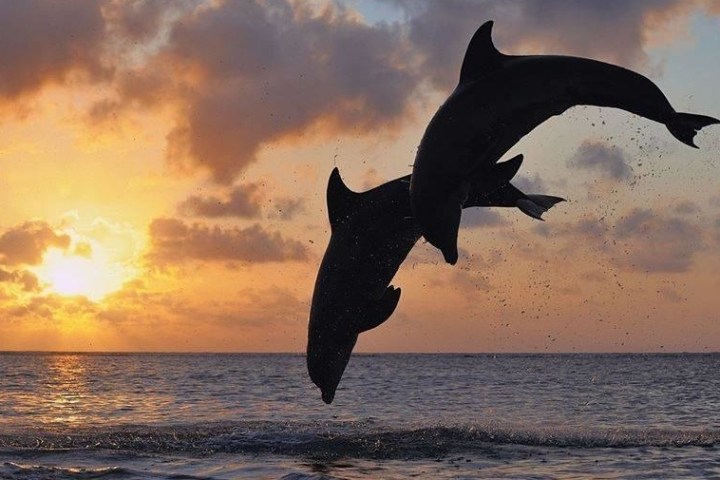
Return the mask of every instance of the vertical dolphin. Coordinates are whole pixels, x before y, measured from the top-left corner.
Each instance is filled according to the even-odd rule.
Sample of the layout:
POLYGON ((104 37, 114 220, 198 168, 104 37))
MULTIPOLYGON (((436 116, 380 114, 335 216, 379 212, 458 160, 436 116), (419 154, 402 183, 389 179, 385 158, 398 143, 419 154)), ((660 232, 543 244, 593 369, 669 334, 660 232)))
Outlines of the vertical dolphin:
POLYGON ((715 118, 675 111, 659 88, 646 77, 626 69, 594 60, 565 56, 513 56, 500 53, 491 40, 492 21, 480 27, 471 39, 462 65, 459 84, 430 121, 419 146, 412 173, 410 191, 413 214, 425 239, 441 250, 447 263, 455 264, 458 258, 457 235, 462 208, 469 185, 484 172, 484 167, 493 164, 523 137, 550 117, 561 114, 574 105, 590 105, 619 108, 666 125, 671 134, 685 144, 695 147, 694 136, 703 127, 720 122, 715 118))
MULTIPOLYGON (((331 232, 331 238, 319 269, 313 295, 308 328, 307 365, 310 378, 321 390, 323 402, 331 403, 359 334, 383 323, 394 311, 398 303, 401 291, 389 284, 399 268, 421 235, 419 228, 413 219, 408 192, 409 176, 399 178, 362 193, 353 192, 346 187, 336 167, 330 175, 327 191, 327 201, 331 232)), ((544 195, 526 195, 509 183, 523 162, 520 155, 508 161, 488 166, 468 190, 464 207, 483 206, 516 207, 538 220, 544 212, 563 199, 544 195)))

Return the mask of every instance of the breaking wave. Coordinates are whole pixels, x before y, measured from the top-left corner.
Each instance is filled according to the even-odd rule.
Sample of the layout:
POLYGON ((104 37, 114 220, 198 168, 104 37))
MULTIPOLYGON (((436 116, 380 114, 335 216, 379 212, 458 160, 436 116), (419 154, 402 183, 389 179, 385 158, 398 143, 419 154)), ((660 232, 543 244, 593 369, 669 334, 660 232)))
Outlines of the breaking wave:
MULTIPOLYGON (((503 445, 516 446, 584 449, 595 448, 668 447, 710 447, 720 443, 720 429, 663 429, 541 428, 527 429, 463 424, 391 429, 374 426, 372 422, 302 423, 254 422, 223 422, 210 424, 157 427, 139 426, 128 426, 98 429, 78 429, 62 431, 37 430, 0 436, 0 450, 14 453, 47 451, 109 450, 137 453, 185 453, 195 455, 211 455, 217 453, 262 454, 315 458, 410 459, 436 458, 457 453, 481 453, 503 445)), ((116 470, 91 473, 89 479, 122 474, 116 470)))

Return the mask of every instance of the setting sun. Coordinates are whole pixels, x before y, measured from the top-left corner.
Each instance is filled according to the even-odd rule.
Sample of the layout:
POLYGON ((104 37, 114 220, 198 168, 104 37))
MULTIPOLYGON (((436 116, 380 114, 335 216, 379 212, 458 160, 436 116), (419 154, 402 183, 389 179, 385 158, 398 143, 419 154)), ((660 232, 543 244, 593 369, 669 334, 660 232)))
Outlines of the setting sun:
POLYGON ((99 246, 93 246, 92 252, 85 255, 78 255, 76 251, 72 253, 66 252, 59 249, 49 249, 44 256, 43 263, 37 268, 35 272, 40 280, 47 285, 48 290, 64 296, 84 296, 93 301, 98 301, 108 294, 121 288, 124 282, 130 279, 133 274, 132 269, 120 264, 111 262, 99 246))

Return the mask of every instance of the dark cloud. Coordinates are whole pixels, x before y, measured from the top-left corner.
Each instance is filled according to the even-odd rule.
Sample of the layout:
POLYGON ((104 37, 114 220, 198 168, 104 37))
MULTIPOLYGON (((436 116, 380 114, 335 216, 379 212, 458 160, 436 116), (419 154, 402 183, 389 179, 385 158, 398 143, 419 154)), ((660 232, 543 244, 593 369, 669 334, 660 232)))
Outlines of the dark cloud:
POLYGON ((463 210, 461 221, 461 226, 465 228, 494 227, 504 225, 508 223, 499 212, 489 208, 471 208, 463 210))
POLYGON ((532 177, 523 175, 519 175, 513 178, 511 182, 514 186, 523 192, 528 194, 535 193, 542 193, 547 191, 546 185, 544 181, 543 181, 537 173, 532 177))
POLYGON ((627 159, 625 155, 619 147, 613 146, 608 146, 602 143, 590 141, 585 141, 580 146, 576 152, 568 162, 568 166, 597 171, 606 178, 615 181, 627 180, 631 178, 632 172, 627 159))
POLYGON ((611 227, 606 220, 591 214, 573 222, 537 222, 533 228, 533 232, 548 240, 562 240, 566 243, 560 247, 565 258, 577 252, 592 252, 598 254, 611 254, 613 250, 613 240, 611 236, 611 227))
POLYGON ((636 208, 631 211, 616 222, 614 230, 615 235, 617 238, 624 239, 634 237, 640 234, 644 234, 646 229, 655 221, 656 216, 651 210, 636 208))
POLYGON ((281 1, 263 3, 245 1, 241 2, 221 2, 198 9, 173 25, 167 54, 161 58, 171 62, 177 69, 194 71, 191 94, 184 96, 187 106, 179 123, 169 136, 171 160, 185 159, 209 170, 217 181, 227 183, 255 159, 260 146, 280 139, 309 132, 342 130, 377 131, 404 118, 419 80, 406 64, 408 53, 400 30, 386 25, 367 25, 342 8, 329 7, 318 15, 304 4, 281 1))
POLYGON ((213 196, 191 196, 181 203, 178 208, 181 213, 185 215, 211 218, 222 217, 256 218, 260 216, 260 187, 258 184, 250 183, 233 187, 225 198, 221 198, 213 196))
POLYGON ((682 201, 676 205, 673 209, 675 213, 682 215, 691 215, 699 213, 701 210, 699 206, 695 203, 691 201, 682 201))
POLYGON ((68 235, 56 233, 47 223, 40 221, 33 221, 24 223, 3 233, 0 237, 0 263, 7 265, 16 265, 20 264, 35 265, 41 263, 44 252, 50 247, 65 249, 69 247, 71 240, 68 235))
POLYGON ((694 255, 704 248, 703 230, 698 226, 682 218, 661 216, 647 210, 635 209, 629 215, 617 222, 615 232, 617 238, 624 241, 626 256, 615 258, 620 265, 633 269, 648 272, 684 272, 689 270, 693 263, 694 255))
POLYGON ((579 221, 562 224, 543 225, 537 232, 549 238, 564 238, 572 248, 579 248, 608 256, 609 262, 623 269, 648 273, 672 273, 688 271, 692 267, 695 255, 706 248, 705 233, 700 226, 681 217, 667 216, 645 209, 635 208, 620 218, 611 226, 604 220, 592 216, 584 218, 579 221))
POLYGON ((295 240, 283 238, 279 232, 268 232, 258 224, 242 229, 235 227, 230 228, 210 227, 199 224, 189 225, 179 220, 170 218, 160 218, 152 221, 150 228, 151 250, 149 255, 151 259, 159 263, 174 263, 189 260, 224 261, 231 260, 260 263, 265 262, 280 262, 290 260, 305 260, 308 254, 303 244, 295 240))
POLYGON ((95 78, 106 78, 108 71, 103 65, 102 60, 105 25, 102 13, 102 2, 89 2, 82 0, 25 0, 16 2, 3 2, 0 18, 0 98, 12 99, 36 91, 47 83, 64 81, 70 73, 81 72, 95 78))
POLYGON ((560 0, 516 0, 512 2, 501 0, 386 0, 404 9, 409 18, 409 34, 412 42, 423 58, 422 69, 435 85, 444 89, 450 89, 457 82, 460 66, 469 39, 480 24, 487 20, 495 20, 494 38, 499 49, 508 53, 522 54, 528 51, 586 56, 631 67, 647 66, 648 58, 644 48, 648 31, 659 32, 669 21, 687 18, 693 10, 708 2, 677 0, 637 0, 632 2, 583 0, 572 1, 560 0))
POLYGON ((548 0, 486 1, 452 0, 386 0, 404 11, 402 22, 367 24, 339 1, 319 7, 316 3, 290 0, 194 2, 150 1, 110 1, 104 2, 29 0, 5 4, 0 19, 0 96, 11 97, 33 92, 48 82, 62 82, 74 71, 112 82, 114 93, 92 105, 88 113, 92 121, 108 120, 127 109, 171 106, 176 116, 174 126, 167 138, 167 158, 173 164, 206 170, 218 181, 229 185, 258 155, 262 148, 283 139, 351 132, 356 135, 385 131, 406 121, 428 84, 446 91, 455 83, 468 40, 477 27, 487 19, 495 19, 498 45, 510 51, 579 54, 635 66, 646 63, 645 44, 648 31, 662 32, 668 20, 689 18, 690 12, 709 2, 670 0, 645 0, 614 2, 548 0))
POLYGON ((141 42, 148 41, 157 36, 163 25, 174 16, 180 15, 183 10, 191 9, 192 2, 185 0, 116 0, 104 4, 103 13, 109 28, 114 35, 131 42, 141 42))

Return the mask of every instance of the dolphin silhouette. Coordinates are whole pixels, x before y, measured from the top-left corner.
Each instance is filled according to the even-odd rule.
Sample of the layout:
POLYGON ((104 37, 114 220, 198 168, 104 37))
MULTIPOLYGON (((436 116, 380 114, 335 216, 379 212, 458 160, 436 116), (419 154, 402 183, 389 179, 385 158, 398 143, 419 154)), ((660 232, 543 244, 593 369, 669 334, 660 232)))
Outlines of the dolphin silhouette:
MULTIPOLYGON (((329 243, 319 269, 312 299, 309 322, 307 352, 307 366, 311 380, 320 388, 323 402, 331 403, 360 333, 376 327, 388 319, 397 306, 401 290, 389 284, 399 268, 422 234, 413 218, 408 191, 410 176, 401 177, 362 193, 352 192, 343 182, 336 167, 330 175, 327 190, 327 200, 331 234, 329 243)), ((523 157, 519 155, 506 162, 490 165, 470 186, 463 207, 485 206, 516 207, 528 215, 540 220, 543 213, 563 199, 544 195, 526 195, 509 183, 521 165, 523 157)))
POLYGON ((427 241, 441 250, 446 262, 454 265, 458 259, 457 236, 464 199, 471 183, 484 172, 484 166, 493 164, 524 136, 552 116, 559 115, 574 105, 591 105, 618 108, 664 124, 677 139, 694 148, 694 136, 703 127, 720 122, 712 117, 676 112, 658 87, 646 77, 627 69, 594 60, 565 56, 513 56, 500 53, 493 44, 491 37, 493 22, 489 21, 480 27, 470 41, 461 69, 459 84, 432 118, 421 141, 412 170, 410 192, 413 215, 427 241))

